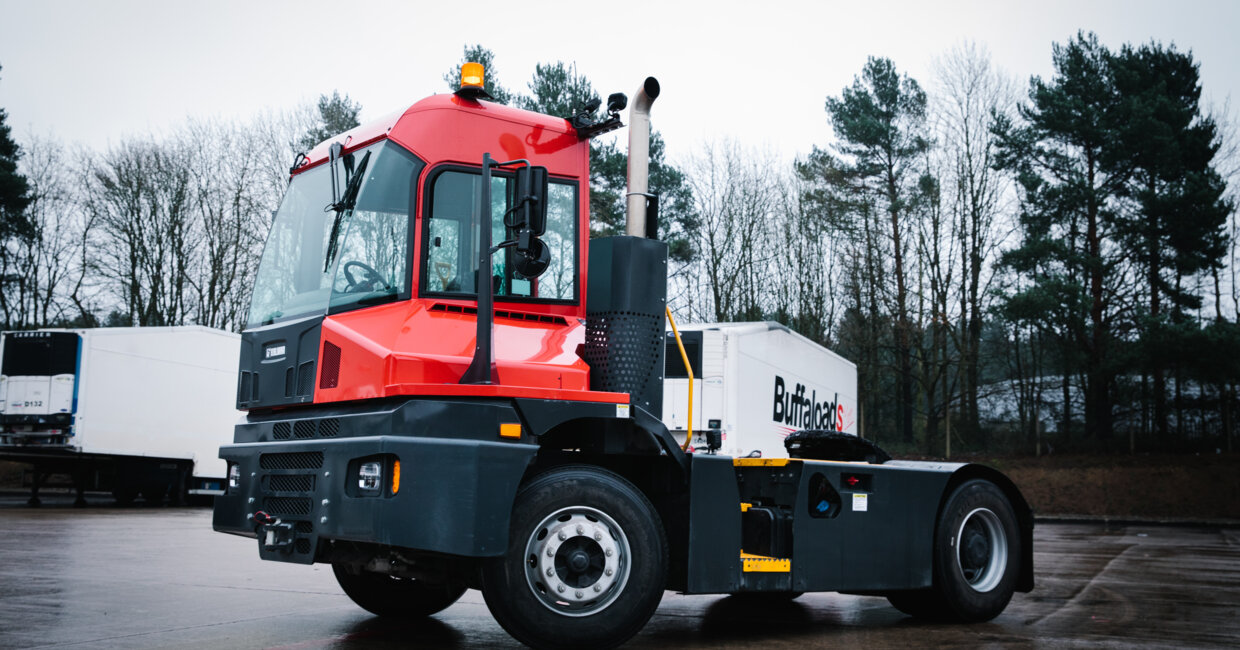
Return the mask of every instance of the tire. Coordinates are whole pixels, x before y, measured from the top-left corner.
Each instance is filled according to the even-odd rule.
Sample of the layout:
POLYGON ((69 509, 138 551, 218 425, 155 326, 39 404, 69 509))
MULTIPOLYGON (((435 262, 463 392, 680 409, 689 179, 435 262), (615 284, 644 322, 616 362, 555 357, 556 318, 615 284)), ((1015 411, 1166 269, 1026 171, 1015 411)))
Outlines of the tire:
POLYGON ((665 588, 668 552, 665 532, 653 506, 639 490, 622 477, 599 467, 569 466, 551 470, 530 480, 517 494, 510 523, 509 543, 505 555, 483 565, 483 596, 498 623, 517 640, 537 648, 611 648, 626 642, 644 626, 659 604, 665 588))
POLYGON ((378 616, 398 618, 423 617, 442 611, 457 601, 466 589, 465 585, 452 583, 436 584, 410 578, 400 578, 382 574, 363 571, 357 565, 333 564, 333 572, 340 586, 353 602, 364 609, 378 616))
POLYGON ((940 515, 935 534, 933 584, 931 589, 889 594, 888 599, 898 609, 917 617, 965 622, 979 622, 993 619, 1006 608, 1015 590, 1021 555, 1021 540, 1015 515, 1009 500, 997 486, 985 480, 971 480, 958 487, 949 498, 940 515))
POLYGON ((117 487, 112 490, 112 495, 118 506, 127 507, 133 504, 138 495, 138 489, 130 486, 117 487))
POLYGON ((140 491, 145 503, 146 507, 157 507, 162 506, 169 491, 169 485, 165 482, 157 480, 153 480, 144 483, 140 491))
POLYGON ((915 590, 887 593, 887 598, 892 606, 903 613, 912 617, 931 620, 945 620, 950 618, 948 609, 939 593, 933 589, 915 590))

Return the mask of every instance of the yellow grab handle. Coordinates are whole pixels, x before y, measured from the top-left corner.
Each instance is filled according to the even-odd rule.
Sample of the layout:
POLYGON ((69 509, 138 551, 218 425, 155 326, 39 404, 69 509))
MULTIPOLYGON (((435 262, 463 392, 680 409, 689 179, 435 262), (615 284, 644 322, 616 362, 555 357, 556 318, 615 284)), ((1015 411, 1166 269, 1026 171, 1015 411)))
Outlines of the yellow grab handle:
POLYGON ((669 307, 665 307, 667 318, 673 330, 680 354, 688 375, 688 414, 687 433, 685 442, 682 447, 682 450, 687 450, 692 439, 692 428, 694 377, 693 372, 675 322, 669 307))

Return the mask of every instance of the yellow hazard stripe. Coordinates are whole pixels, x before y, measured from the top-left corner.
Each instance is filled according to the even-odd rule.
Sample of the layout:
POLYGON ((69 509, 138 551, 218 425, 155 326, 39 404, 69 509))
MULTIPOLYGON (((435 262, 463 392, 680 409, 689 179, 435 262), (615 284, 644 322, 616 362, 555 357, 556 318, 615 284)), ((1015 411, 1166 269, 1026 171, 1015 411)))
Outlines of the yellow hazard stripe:
POLYGON ((734 466, 757 466, 780 467, 786 466, 793 460, 798 460, 800 459, 778 458, 733 458, 734 466))
POLYGON ((790 559, 775 558, 746 553, 742 551, 739 556, 742 559, 744 572, 768 572, 785 573, 790 572, 790 559))

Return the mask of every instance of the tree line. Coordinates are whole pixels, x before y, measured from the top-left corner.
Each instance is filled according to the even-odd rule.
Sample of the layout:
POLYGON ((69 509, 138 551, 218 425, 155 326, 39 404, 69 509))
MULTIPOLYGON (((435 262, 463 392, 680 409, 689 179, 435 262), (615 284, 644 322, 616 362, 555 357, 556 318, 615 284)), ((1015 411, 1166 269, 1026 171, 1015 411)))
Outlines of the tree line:
MULTIPOLYGON (((694 321, 777 320, 858 364, 858 422, 861 433, 904 453, 1231 448, 1240 372, 1240 286, 1237 282, 1237 143, 1227 112, 1202 105, 1199 66, 1191 53, 1157 43, 1108 49, 1091 33, 1052 46, 1053 75, 1020 84, 996 69, 982 47, 966 43, 939 57, 925 86, 882 57, 871 57, 852 83, 824 100, 824 113, 835 139, 794 160, 721 137, 673 164, 660 133, 652 135, 651 190, 661 195, 660 236, 670 244, 674 264, 668 295, 678 318, 694 321)), ((246 121, 194 120, 168 134, 127 137, 102 152, 64 146, 49 138, 31 136, 18 148, 0 111, 1 315, 6 327, 200 324, 234 330, 243 326, 258 258, 295 154, 355 125, 361 106, 336 92, 310 105, 265 113, 246 121)), ((539 63, 523 93, 502 86, 494 52, 471 44, 461 58, 487 66, 486 90, 498 102, 568 118, 600 97, 573 63, 539 63)), ((596 237, 623 232, 626 160, 615 137, 591 142, 591 230, 596 237)), ((449 89, 457 88, 459 66, 443 75, 449 89)))
POLYGON ((1224 110, 1214 115, 1202 102, 1198 63, 1190 53, 1157 42, 1111 50, 1084 32, 1052 48, 1053 75, 1019 84, 997 71, 982 47, 965 43, 939 58, 928 86, 900 71, 892 60, 872 56, 853 82, 823 104, 836 140, 784 166, 772 155, 726 142, 706 146, 687 168, 696 214, 696 257, 682 268, 679 285, 689 316, 702 320, 778 319, 858 364, 860 431, 906 453, 943 455, 946 451, 1232 449, 1240 374, 1237 268, 1236 136, 1224 110))

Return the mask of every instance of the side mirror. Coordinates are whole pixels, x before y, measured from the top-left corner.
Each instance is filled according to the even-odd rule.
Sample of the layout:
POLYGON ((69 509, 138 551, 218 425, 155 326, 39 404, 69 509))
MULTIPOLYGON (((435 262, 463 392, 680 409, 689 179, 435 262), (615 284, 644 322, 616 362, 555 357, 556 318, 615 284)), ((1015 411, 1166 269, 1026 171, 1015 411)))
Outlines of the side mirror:
POLYGON ((548 186, 549 182, 547 168, 541 167, 526 166, 516 169, 517 200, 522 202, 517 212, 517 222, 524 224, 524 228, 530 230, 535 237, 541 236, 545 233, 546 225, 548 186))

